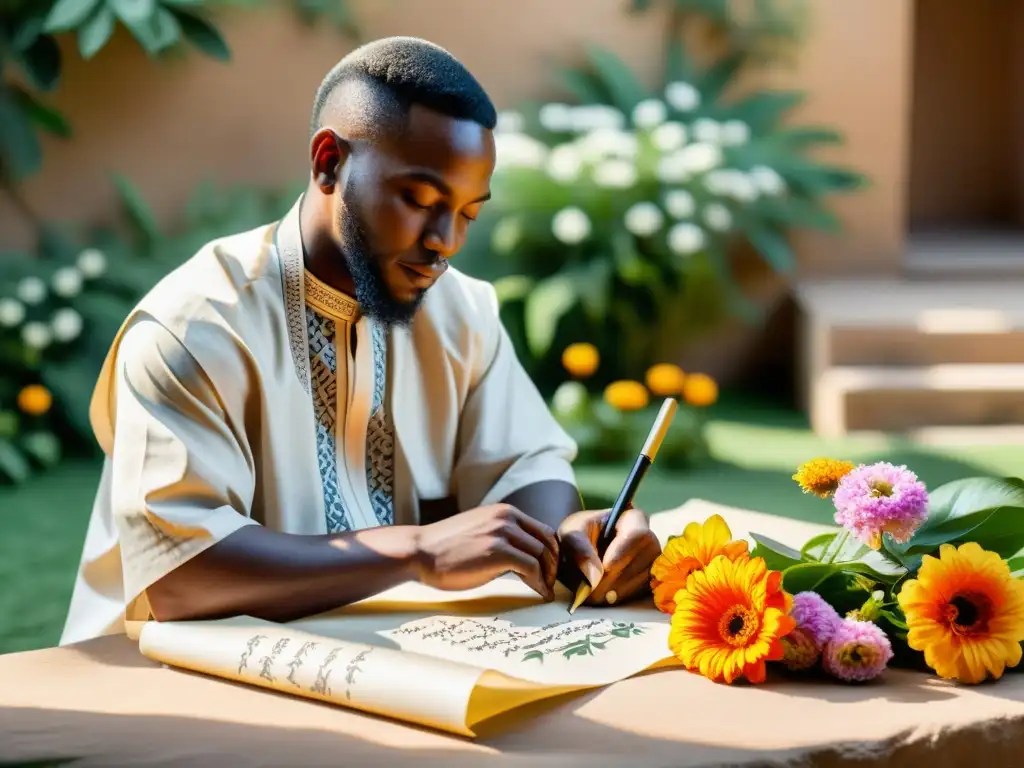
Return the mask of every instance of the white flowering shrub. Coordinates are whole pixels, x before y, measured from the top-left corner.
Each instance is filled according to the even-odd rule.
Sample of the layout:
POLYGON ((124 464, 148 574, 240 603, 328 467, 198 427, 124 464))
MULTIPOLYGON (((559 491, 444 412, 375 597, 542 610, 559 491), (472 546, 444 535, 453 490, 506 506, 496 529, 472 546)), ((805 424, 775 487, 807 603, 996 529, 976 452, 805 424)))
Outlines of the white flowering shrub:
POLYGON ((146 204, 126 180, 118 179, 128 226, 88 233, 83 247, 72 246, 69 238, 59 238, 41 258, 20 253, 0 254, 0 481, 23 481, 35 470, 51 466, 69 451, 96 450, 88 418, 89 403, 102 361, 115 334, 132 307, 158 280, 212 239, 279 219, 293 202, 298 190, 274 191, 243 188, 223 191, 202 184, 189 203, 181 229, 172 236, 160 233, 146 204))
POLYGON ((557 355, 568 342, 589 341, 601 348, 604 380, 635 376, 688 334, 718 323, 727 312, 744 313, 750 308, 731 280, 730 257, 741 242, 749 243, 777 273, 792 274, 796 261, 787 236, 796 228, 839 230, 837 219, 822 205, 825 195, 856 188, 863 182, 859 174, 813 161, 804 151, 814 144, 841 140, 833 130, 784 126, 782 117, 802 99, 799 93, 760 92, 729 101, 722 97, 738 67, 727 60, 701 72, 675 54, 674 73, 661 88, 647 90, 621 61, 605 50, 591 49, 589 70, 570 78, 578 103, 546 103, 528 110, 503 112, 497 129, 497 164, 486 232, 489 242, 473 242, 470 268, 496 281, 506 320, 541 387, 558 376, 557 355))

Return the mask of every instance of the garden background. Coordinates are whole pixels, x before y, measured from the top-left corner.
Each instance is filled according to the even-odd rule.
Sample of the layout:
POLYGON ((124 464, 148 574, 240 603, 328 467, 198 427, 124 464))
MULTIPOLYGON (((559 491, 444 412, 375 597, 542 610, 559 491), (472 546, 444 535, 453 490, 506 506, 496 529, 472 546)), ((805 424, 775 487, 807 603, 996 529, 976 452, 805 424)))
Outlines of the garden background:
MULTIPOLYGON (((1019 341, 1016 317, 963 334, 964 310, 999 311, 1005 301, 986 281, 966 285, 953 265, 910 274, 920 243, 949 241, 1019 219, 1017 146, 1009 141, 973 156, 1003 175, 968 174, 948 149, 998 122, 1011 88, 993 75, 1000 60, 977 52, 1013 47, 995 5, 983 2, 970 29, 949 10, 923 16, 911 1, 865 0, 820 4, 790 0, 498 0, 347 0, 12 0, 0 6, 0 365, 0 653, 52 645, 59 637, 98 477, 99 458, 87 421, 88 398, 106 347, 132 304, 159 278, 213 237, 268 223, 286 210, 304 184, 306 126, 313 93, 327 69, 358 42, 391 34, 417 34, 449 48, 477 74, 502 109, 494 199, 456 264, 498 286, 504 320, 531 375, 582 447, 577 476, 589 505, 610 503, 662 397, 680 395, 684 404, 664 451, 637 501, 652 513, 697 497, 780 515, 822 520, 826 512, 790 480, 797 464, 818 455, 908 463, 930 487, 966 475, 1020 473, 1020 370, 1007 346, 1019 341), (919 122, 972 89, 963 77, 934 93, 933 55, 954 30, 960 43, 947 55, 971 61, 988 100, 973 105, 975 120, 947 131, 947 142, 916 140, 919 122), (936 387, 928 374, 938 364, 957 367, 954 386, 936 387), (948 317, 922 345, 920 315, 948 317), (947 174, 956 174, 958 198, 934 196, 947 174)), ((982 277, 1012 296, 1019 250, 982 277)), ((963 253, 991 255, 990 238, 970 241, 963 253)))

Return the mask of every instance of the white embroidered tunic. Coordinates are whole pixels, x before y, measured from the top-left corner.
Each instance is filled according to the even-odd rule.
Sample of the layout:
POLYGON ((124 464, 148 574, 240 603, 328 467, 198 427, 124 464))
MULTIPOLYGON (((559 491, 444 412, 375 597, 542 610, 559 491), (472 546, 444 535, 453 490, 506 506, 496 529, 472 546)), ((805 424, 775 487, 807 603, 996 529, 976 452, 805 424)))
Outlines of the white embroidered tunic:
POLYGON ((393 490, 393 431, 385 409, 387 373, 387 330, 382 324, 359 315, 357 303, 343 294, 334 291, 306 272, 306 316, 317 455, 328 533, 335 533, 394 523, 393 490), (357 467, 348 467, 346 459, 352 452, 346 444, 346 437, 362 431, 345 429, 349 422, 360 417, 352 404, 365 397, 371 398, 364 446, 355 449, 365 451, 365 478, 361 477, 357 467), (358 505, 346 506, 343 482, 366 482, 373 518, 359 513, 358 505), (371 344, 372 366, 370 370, 358 370, 356 353, 359 343, 371 344))

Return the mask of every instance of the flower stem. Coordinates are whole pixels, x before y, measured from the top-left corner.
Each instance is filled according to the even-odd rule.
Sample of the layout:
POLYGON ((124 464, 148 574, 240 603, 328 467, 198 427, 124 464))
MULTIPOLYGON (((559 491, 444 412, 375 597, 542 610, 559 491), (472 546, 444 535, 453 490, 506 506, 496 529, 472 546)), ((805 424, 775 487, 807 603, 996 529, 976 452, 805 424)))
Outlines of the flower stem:
POLYGON ((829 557, 827 561, 830 564, 834 563, 836 558, 845 545, 849 537, 850 533, 849 531, 844 529, 842 533, 837 535, 836 539, 832 540, 836 542, 837 540, 838 544, 829 554, 829 557))

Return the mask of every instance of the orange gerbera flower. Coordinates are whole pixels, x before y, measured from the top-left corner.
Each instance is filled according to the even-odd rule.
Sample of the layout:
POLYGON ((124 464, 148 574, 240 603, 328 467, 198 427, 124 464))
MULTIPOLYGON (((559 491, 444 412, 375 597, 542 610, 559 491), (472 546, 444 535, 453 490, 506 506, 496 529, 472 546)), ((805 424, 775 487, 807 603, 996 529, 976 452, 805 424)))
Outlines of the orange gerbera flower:
POLYGON ((942 544, 938 558, 925 556, 916 578, 905 583, 897 597, 906 618, 909 646, 924 653, 925 662, 941 677, 968 683, 980 683, 988 677, 1000 678, 1006 667, 1015 667, 1023 657, 1020 643, 1024 640, 1024 582, 1013 578, 1008 566, 997 553, 985 551, 976 542, 968 542, 957 548, 949 544, 942 544))
POLYGON ((761 557, 733 560, 719 555, 704 570, 691 573, 686 590, 679 593, 677 608, 672 618, 669 645, 674 654, 689 669, 717 682, 731 683, 744 676, 752 683, 764 682, 766 675, 766 662, 782 660, 784 653, 782 639, 796 627, 795 619, 789 615, 793 598, 781 588, 781 572, 769 570, 761 557))
POLYGON ((676 607, 675 597, 678 591, 685 588, 690 574, 705 567, 718 555, 724 555, 731 560, 748 555, 748 543, 743 540, 732 540, 731 531, 723 518, 718 514, 710 516, 704 523, 691 522, 685 528, 682 535, 669 541, 651 567, 651 585, 656 606, 662 611, 669 614, 673 613, 676 607))

